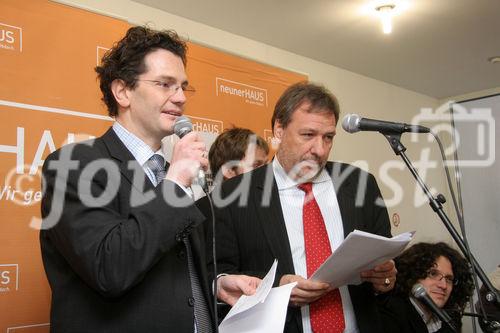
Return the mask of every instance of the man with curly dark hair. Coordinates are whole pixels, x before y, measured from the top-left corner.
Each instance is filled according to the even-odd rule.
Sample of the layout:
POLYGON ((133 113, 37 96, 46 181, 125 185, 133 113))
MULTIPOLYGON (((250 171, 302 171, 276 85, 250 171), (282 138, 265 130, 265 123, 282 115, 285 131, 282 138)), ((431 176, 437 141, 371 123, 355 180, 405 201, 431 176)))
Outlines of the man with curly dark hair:
POLYGON ((456 327, 461 327, 461 314, 472 295, 473 283, 468 263, 460 253, 445 243, 428 243, 422 242, 412 246, 395 259, 398 272, 395 286, 392 293, 382 299, 382 316, 386 332, 412 332, 416 333, 439 332, 454 332, 446 324, 441 322, 425 305, 411 295, 412 287, 419 282, 425 289, 429 296, 439 308, 449 312, 456 327))
MULTIPOLYGON (((211 295, 211 284, 207 277, 203 226, 204 218, 191 197, 190 186, 199 168, 206 168, 208 164, 206 148, 200 136, 194 131, 186 135, 174 146, 170 163, 165 163, 161 139, 172 134, 175 121, 183 112, 187 97, 195 91, 189 86, 186 74, 186 45, 174 31, 157 31, 144 27, 132 27, 125 36, 107 52, 96 70, 109 115, 116 119, 113 125, 103 136, 91 141, 65 146, 47 157, 43 167, 44 193, 41 206, 43 219, 40 239, 44 266, 52 291, 51 332, 84 332, 149 333, 162 332, 202 333, 215 331, 211 295)), ((254 292, 260 279, 243 276, 227 275, 219 280, 219 297, 230 304, 241 294, 254 292)))

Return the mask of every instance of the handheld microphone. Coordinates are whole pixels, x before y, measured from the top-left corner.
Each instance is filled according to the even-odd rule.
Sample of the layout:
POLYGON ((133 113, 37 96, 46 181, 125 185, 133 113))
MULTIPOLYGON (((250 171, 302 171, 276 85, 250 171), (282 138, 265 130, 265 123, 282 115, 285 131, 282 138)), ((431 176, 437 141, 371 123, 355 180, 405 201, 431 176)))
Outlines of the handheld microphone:
MULTIPOLYGON (((176 120, 174 124, 174 132, 179 138, 183 138, 186 134, 190 133, 193 129, 193 127, 191 121, 188 117, 184 116, 179 116, 176 120)), ((208 188, 204 171, 200 168, 198 172, 197 179, 198 183, 207 194, 208 192, 208 188)))
POLYGON ((377 131, 383 134, 400 134, 405 132, 424 133, 429 133, 430 129, 424 126, 401 123, 392 122, 372 119, 367 118, 363 118, 356 114, 349 114, 344 117, 342 124, 342 128, 346 131, 350 133, 355 133, 359 131, 377 131))
POLYGON ((446 323, 453 331, 457 332, 457 328, 453 324, 449 315, 443 310, 436 305, 432 299, 427 293, 423 285, 418 283, 413 286, 411 291, 412 295, 416 298, 424 303, 432 312, 438 316, 440 320, 446 323))

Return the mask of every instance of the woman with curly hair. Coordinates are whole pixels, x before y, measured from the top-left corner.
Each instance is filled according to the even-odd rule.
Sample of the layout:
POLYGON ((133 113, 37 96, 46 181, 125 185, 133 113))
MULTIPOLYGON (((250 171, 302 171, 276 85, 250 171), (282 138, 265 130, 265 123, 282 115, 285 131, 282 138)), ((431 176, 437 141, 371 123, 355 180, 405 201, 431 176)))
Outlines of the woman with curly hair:
POLYGON ((429 296, 439 308, 449 312, 456 327, 461 327, 461 314, 472 294, 473 284, 468 264, 464 257, 459 252, 442 242, 433 244, 421 242, 414 245, 395 258, 396 266, 398 271, 396 283, 393 292, 381 299, 381 316, 387 333, 396 332, 432 333, 437 332, 443 333, 454 331, 441 321, 422 303, 411 295, 411 288, 419 282, 425 289, 429 296))

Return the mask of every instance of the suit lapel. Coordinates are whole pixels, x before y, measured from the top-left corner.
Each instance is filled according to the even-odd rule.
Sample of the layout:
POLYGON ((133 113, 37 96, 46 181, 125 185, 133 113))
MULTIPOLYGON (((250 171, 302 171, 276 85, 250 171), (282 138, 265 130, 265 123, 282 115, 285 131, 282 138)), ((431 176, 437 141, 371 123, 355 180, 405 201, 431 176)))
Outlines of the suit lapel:
MULTIPOLYGON (((279 194, 272 167, 272 162, 265 167, 256 170, 253 174, 255 191, 250 191, 256 194, 253 200, 258 208, 256 210, 268 244, 275 258, 278 258, 279 264, 285 273, 294 273, 293 261, 281 205, 279 194), (262 205, 262 197, 270 191, 270 205, 262 205), (266 189, 266 178, 270 178, 269 180, 266 189)), ((342 220, 345 237, 354 230, 355 226, 354 222, 356 214, 355 204, 356 187, 349 176, 342 178, 342 171, 347 172, 341 163, 327 162, 326 169, 332 179, 336 193, 342 220)))
MULTIPOLYGON (((258 208, 256 210, 268 244, 275 258, 278 258, 279 264, 285 273, 294 273, 293 261, 287 232, 283 215, 279 194, 272 167, 272 162, 265 167, 257 170, 253 173, 254 180, 254 187, 256 195, 254 201, 258 208), (262 205, 262 197, 270 191, 270 205, 262 205), (266 189, 266 178, 272 178, 268 183, 266 189)), ((326 169, 332 179, 336 193, 343 224, 344 236, 345 237, 354 230, 355 225, 353 222, 356 216, 355 205, 355 185, 349 176, 342 178, 342 171, 347 172, 341 163, 327 162, 326 169)))
POLYGON ((342 172, 345 170, 340 163, 332 162, 328 162, 326 166, 327 171, 331 177, 334 186, 342 219, 344 234, 344 238, 353 231, 355 226, 353 222, 355 218, 355 190, 351 181, 350 177, 342 178, 342 172))
POLYGON ((256 170, 253 176, 255 177, 254 186, 255 191, 250 192, 255 193, 254 202, 258 208, 255 210, 259 216, 258 220, 261 224, 268 244, 274 257, 278 259, 278 263, 281 268, 283 274, 294 273, 293 261, 283 214, 277 186, 273 173, 272 162, 265 167, 256 170), (271 192, 269 205, 263 204, 263 196, 265 204, 265 194, 271 192), (266 178, 268 179, 266 185, 266 178))
POLYGON ((121 173, 126 180, 130 182, 130 184, 142 193, 150 189, 154 189, 155 188, 145 173, 142 167, 123 143, 116 134, 112 128, 111 128, 101 137, 108 150, 109 155, 117 161, 121 173), (141 181, 134 184, 134 170, 137 170, 137 176, 141 181), (145 184, 143 188, 137 187, 140 185, 145 184), (130 163, 132 167, 128 167, 130 163))

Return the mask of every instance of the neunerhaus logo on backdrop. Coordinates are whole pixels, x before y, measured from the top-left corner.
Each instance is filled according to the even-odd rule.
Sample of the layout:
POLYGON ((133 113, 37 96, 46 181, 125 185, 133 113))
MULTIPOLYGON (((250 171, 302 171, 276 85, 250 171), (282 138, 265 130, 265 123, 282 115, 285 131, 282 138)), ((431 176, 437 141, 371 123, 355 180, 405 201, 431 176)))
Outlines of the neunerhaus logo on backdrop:
POLYGON ((22 28, 10 25, 0 22, 0 50, 6 50, 22 52, 22 28))
POLYGON ((18 282, 19 273, 18 264, 0 264, 0 293, 4 293, 18 290, 19 283, 18 282))
POLYGON ((267 106, 267 90, 265 89, 253 86, 243 83, 225 79, 216 77, 216 96, 231 96, 242 99, 247 103, 262 106, 267 106))

